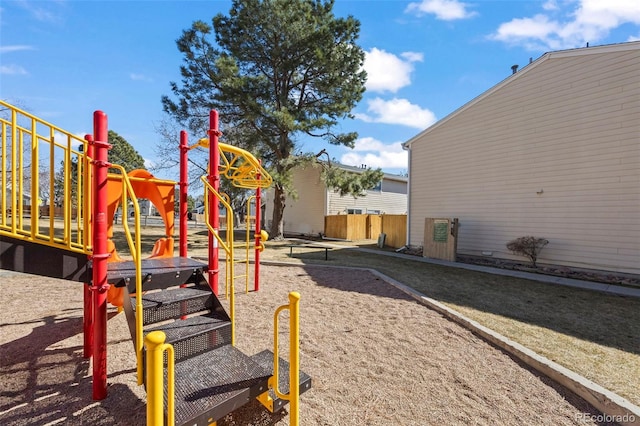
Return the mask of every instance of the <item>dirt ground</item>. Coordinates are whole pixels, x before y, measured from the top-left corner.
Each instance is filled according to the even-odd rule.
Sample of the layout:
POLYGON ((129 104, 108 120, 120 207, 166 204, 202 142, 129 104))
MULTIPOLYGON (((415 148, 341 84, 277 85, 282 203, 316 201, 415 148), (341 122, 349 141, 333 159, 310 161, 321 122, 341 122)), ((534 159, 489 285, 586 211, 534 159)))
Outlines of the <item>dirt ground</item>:
MULTIPOLYGON (((301 293, 301 369, 312 377, 314 387, 301 397, 301 425, 335 426, 475 424, 480 425, 573 425, 596 424, 599 413, 581 399, 537 374, 467 330, 425 307, 370 273, 337 268, 262 265, 261 291, 236 295, 236 341, 239 348, 250 354, 273 347, 273 310, 286 302, 290 290, 301 293)), ((109 394, 104 401, 93 401, 91 395, 91 365, 82 356, 82 284, 0 271, 0 425, 141 425, 145 423, 145 392, 135 382, 135 355, 123 314, 110 309, 109 318, 108 370, 109 394)), ((220 421, 218 425, 289 425, 288 414, 270 415, 255 402, 220 421)), ((280 334, 281 343, 288 338, 285 328, 280 334)))

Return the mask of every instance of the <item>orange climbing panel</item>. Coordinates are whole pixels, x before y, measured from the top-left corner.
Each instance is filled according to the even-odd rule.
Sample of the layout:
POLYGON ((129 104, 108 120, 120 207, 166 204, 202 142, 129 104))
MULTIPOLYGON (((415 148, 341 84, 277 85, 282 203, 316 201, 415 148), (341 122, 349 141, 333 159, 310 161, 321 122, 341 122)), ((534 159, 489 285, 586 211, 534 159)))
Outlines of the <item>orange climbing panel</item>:
MULTIPOLYGON (((158 179, 146 170, 132 170, 128 175, 134 192, 137 198, 148 199, 155 207, 163 220, 165 228, 165 236, 156 241, 150 258, 173 257, 174 251, 174 240, 173 236, 175 225, 174 213, 175 191, 176 182, 158 179)), ((122 200, 122 176, 118 174, 109 174, 107 181, 107 203, 108 225, 107 229, 108 249, 110 255, 109 262, 119 262, 124 260, 117 253, 113 240, 113 229, 115 213, 118 209, 122 200)), ((108 293, 108 301, 115 306, 122 306, 123 297, 122 288, 116 288, 112 286, 108 293)))

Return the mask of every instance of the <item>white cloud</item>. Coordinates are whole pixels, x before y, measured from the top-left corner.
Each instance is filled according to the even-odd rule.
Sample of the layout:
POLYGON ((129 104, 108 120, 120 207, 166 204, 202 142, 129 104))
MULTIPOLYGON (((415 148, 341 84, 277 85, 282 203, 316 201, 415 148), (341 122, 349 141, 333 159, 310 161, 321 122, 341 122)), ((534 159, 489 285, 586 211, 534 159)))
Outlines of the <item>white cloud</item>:
POLYGON ((401 143, 399 142, 390 145, 386 145, 382 142, 374 138, 370 137, 364 137, 356 140, 354 146, 353 151, 381 151, 386 149, 388 150, 390 146, 394 146, 392 150, 398 152, 402 151, 401 143))
POLYGON ((409 62, 422 62, 424 58, 424 54, 417 52, 404 52, 400 54, 400 56, 409 62))
POLYGON ((376 92, 383 92, 388 91, 394 93, 403 87, 408 86, 411 82, 411 74, 414 70, 413 63, 423 61, 423 54, 415 52, 402 52, 399 57, 391 53, 373 47, 370 51, 365 54, 364 68, 367 73, 366 89, 376 92))
POLYGON ((134 73, 130 73, 129 77, 130 77, 131 80, 138 81, 144 81, 149 82, 154 81, 150 78, 143 74, 134 73))
POLYGON ((47 2, 23 0, 15 3, 29 12, 36 21, 55 23, 61 23, 63 20, 63 12, 60 8, 65 6, 65 1, 51 1, 47 2))
POLYGON ((11 75, 24 75, 28 74, 26 70, 22 67, 14 64, 9 64, 11 65, 0 65, 0 74, 11 75))
MULTIPOLYGON (((0 65, 0 74, 5 75, 27 75, 28 73, 25 68, 19 65, 13 64, 7 64, 5 65, 0 65)), ((5 54, 20 51, 29 50, 33 50, 33 46, 23 45, 8 45, 6 46, 0 46, 0 54, 5 54)))
POLYGON ((0 53, 4 54, 5 53, 9 53, 17 51, 30 50, 31 50, 35 49, 31 46, 27 45, 9 45, 7 46, 0 46, 0 53))
POLYGON ((423 0, 418 3, 410 3, 405 10, 406 13, 414 13, 419 16, 426 14, 433 14, 437 19, 447 21, 470 18, 477 14, 466 9, 470 5, 456 0, 423 0))
POLYGON ((360 119, 366 122, 393 124, 399 124, 420 129, 424 129, 436 122, 436 117, 430 110, 421 108, 417 105, 411 104, 408 100, 396 98, 386 101, 380 98, 376 98, 368 101, 368 114, 355 114, 356 118, 360 119))
POLYGON ((587 42, 596 43, 606 37, 612 29, 627 23, 640 25, 640 2, 624 0, 581 0, 568 4, 575 5, 571 10, 561 9, 555 1, 546 2, 543 6, 546 14, 537 14, 532 17, 517 18, 500 25, 495 33, 491 34, 489 38, 514 45, 520 45, 532 50, 554 50, 581 47, 585 46, 587 42))
POLYGON ((364 164, 368 167, 374 168, 391 169, 402 169, 406 170, 408 167, 408 157, 407 152, 402 149, 402 142, 396 142, 387 144, 370 137, 367 137, 356 140, 354 149, 340 157, 340 162, 343 164, 359 167, 364 164))

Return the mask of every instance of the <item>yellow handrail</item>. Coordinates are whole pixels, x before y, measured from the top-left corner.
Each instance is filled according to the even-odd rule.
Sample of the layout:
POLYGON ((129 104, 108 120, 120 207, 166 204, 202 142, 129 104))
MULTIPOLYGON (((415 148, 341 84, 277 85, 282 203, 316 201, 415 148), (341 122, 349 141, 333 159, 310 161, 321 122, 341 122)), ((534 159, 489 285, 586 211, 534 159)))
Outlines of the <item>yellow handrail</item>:
MULTIPOLYGON (((220 245, 225 251, 227 258, 234 260, 234 227, 232 209, 230 205, 219 192, 215 190, 211 184, 207 180, 204 176, 200 178, 205 188, 205 221, 209 230, 220 245), (227 242, 223 241, 217 230, 212 227, 208 220, 209 216, 209 191, 213 194, 219 202, 223 204, 227 211, 226 218, 226 230, 227 242)), ((231 273, 229 281, 229 314, 231 322, 231 345, 235 347, 235 300, 234 277, 231 273)))
POLYGON ((119 170, 122 177, 123 188, 121 198, 121 203, 124 221, 122 219, 123 228, 135 267, 136 300, 135 345, 137 364, 137 379, 138 385, 142 385, 144 380, 143 369, 143 317, 142 294, 142 266, 140 233, 141 235, 139 204, 131 183, 131 180, 122 166, 113 164, 109 167, 119 170), (135 242, 132 237, 127 218, 129 217, 128 210, 128 197, 131 199, 134 210, 134 222, 135 242))
MULTIPOLYGON (((272 183, 272 178, 255 157, 250 152, 229 144, 218 142, 218 149, 221 153, 220 158, 224 164, 220 170, 222 175, 231 180, 234 186, 247 189, 266 188, 270 187, 272 183), (230 159, 224 154, 231 154, 230 159)), ((192 145, 189 149, 198 147, 209 148, 209 138, 206 137, 199 140, 196 144, 192 145)))
POLYGON ((147 334, 144 340, 147 351, 146 362, 147 367, 146 371, 147 383, 147 425, 152 426, 162 425, 164 422, 163 410, 164 412, 164 377, 163 354, 166 350, 168 359, 167 370, 167 426, 173 426, 175 422, 175 406, 174 408, 175 392, 174 386, 175 378, 175 360, 174 349, 172 345, 165 343, 166 337, 165 333, 161 331, 154 331, 147 334))
MULTIPOLYGON (((229 284, 231 279, 235 280, 235 276, 233 276, 233 260, 231 256, 225 256, 225 298, 229 298, 229 284)), ((228 194, 220 192, 220 197, 224 198, 225 204, 223 205, 230 205, 231 202, 228 194)), ((206 222, 208 225, 208 201, 207 194, 205 194, 205 214, 206 222)), ((230 212, 228 210, 225 216, 225 220, 228 222, 227 216, 230 212)), ((227 246, 229 245, 227 236, 227 246)))
POLYGON ((85 140, 12 105, 0 100, 0 105, 10 111, 9 117, 0 117, 0 132, 2 144, 0 163, 0 184, 2 188, 0 196, 0 233, 11 237, 88 255, 92 252, 90 229, 91 193, 89 159, 85 154, 88 144, 85 140), (48 222, 40 221, 40 198, 49 198, 48 222), (56 229, 55 212, 59 209, 62 217, 62 229, 56 229), (31 216, 30 220, 24 221, 27 207, 31 216), (54 198, 61 204, 60 208, 54 208, 54 198), (56 172, 56 164, 61 164, 60 172, 56 172), (72 222, 74 212, 77 220, 72 222), (31 200, 26 201, 27 193, 31 200))
POLYGON ((251 202, 257 198, 254 194, 247 199, 246 203, 245 228, 246 226, 245 235, 245 293, 249 293, 249 264, 250 250, 251 240, 250 236, 251 232, 251 202))
POLYGON ((300 294, 297 292, 289 292, 289 304, 278 307, 275 312, 274 317, 274 362, 273 375, 269 380, 269 385, 278 398, 289 401, 290 405, 290 426, 297 426, 299 423, 299 337, 300 333, 299 326, 299 310, 300 294), (289 394, 283 394, 279 388, 279 352, 278 348, 279 344, 278 339, 279 329, 278 320, 279 314, 284 310, 289 310, 290 344, 289 351, 290 349, 289 361, 290 365, 289 372, 289 394))

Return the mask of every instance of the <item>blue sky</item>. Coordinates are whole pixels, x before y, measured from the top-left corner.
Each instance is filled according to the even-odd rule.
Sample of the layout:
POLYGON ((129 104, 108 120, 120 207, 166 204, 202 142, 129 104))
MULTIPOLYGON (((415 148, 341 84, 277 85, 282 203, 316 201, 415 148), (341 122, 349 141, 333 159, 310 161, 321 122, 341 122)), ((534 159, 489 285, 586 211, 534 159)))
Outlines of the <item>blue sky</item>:
MULTIPOLYGON (((360 45, 366 52, 365 68, 369 75, 366 94, 354 112, 356 119, 341 123, 342 130, 359 132, 355 150, 328 146, 331 156, 346 164, 379 167, 390 173, 407 172, 407 155, 400 145, 510 75, 512 65, 524 66, 549 51, 630 41, 640 39, 640 0, 465 1, 447 0, 402 1, 394 0, 337 0, 334 9, 336 16, 352 15, 361 21, 360 45)), ((92 132, 92 111, 101 110, 108 114, 110 127, 135 147, 151 166, 156 160, 155 151, 160 138, 156 129, 163 117, 160 96, 170 94, 169 81, 180 81, 179 70, 182 58, 174 42, 196 20, 208 21, 219 12, 228 14, 231 1, 158 1, 4 0, 0 6, 0 97, 68 131, 81 135, 92 132)), ((158 173, 160 177, 177 178, 176 171, 158 173)), ((320 151, 315 142, 304 146, 309 151, 320 151)))

